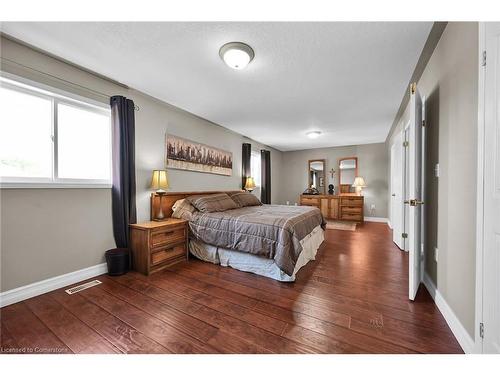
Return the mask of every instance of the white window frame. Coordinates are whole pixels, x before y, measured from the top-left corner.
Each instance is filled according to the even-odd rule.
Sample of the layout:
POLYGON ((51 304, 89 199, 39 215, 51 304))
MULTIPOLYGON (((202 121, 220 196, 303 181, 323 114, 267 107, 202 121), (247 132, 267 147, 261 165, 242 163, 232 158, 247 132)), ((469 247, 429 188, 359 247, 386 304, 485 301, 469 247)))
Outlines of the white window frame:
POLYGON ((261 152, 259 151, 251 151, 251 172, 252 172, 252 159, 254 159, 253 156, 259 160, 259 164, 258 168, 260 173, 259 174, 258 176, 253 175, 253 173, 251 173, 251 176, 254 178, 254 181, 256 185, 256 190, 261 188, 261 163, 261 152))
MULTIPOLYGON (((0 85, 9 89, 15 91, 46 99, 51 101, 52 113, 52 176, 47 178, 33 177, 0 177, 0 189, 42 188, 104 188, 108 189, 112 187, 111 177, 105 180, 97 179, 82 179, 58 178, 58 155, 57 108, 58 104, 63 104, 88 111, 109 116, 110 120, 109 124, 111 133, 111 111, 109 105, 36 82, 4 72, 0 72, 0 85)), ((112 140, 110 136, 109 155, 110 170, 112 174, 112 159, 111 155, 112 149, 112 140)))

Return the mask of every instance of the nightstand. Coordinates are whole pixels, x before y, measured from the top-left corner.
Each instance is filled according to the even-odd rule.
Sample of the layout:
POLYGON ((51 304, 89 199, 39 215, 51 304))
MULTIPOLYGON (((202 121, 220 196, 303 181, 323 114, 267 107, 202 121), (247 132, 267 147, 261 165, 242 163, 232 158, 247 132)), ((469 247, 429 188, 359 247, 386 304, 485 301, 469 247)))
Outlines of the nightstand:
POLYGON ((173 218, 161 222, 153 221, 137 224, 130 224, 130 237, 132 256, 133 269, 143 274, 147 275, 165 268, 188 258, 188 245, 187 238, 188 234, 187 221, 173 218))

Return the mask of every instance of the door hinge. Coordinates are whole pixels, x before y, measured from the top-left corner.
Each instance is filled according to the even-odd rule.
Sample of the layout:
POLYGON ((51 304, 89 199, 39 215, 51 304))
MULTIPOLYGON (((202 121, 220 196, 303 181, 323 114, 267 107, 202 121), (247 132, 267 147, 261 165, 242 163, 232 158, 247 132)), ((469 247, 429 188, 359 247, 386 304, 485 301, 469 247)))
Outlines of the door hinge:
POLYGON ((402 233, 402 238, 408 238, 408 234, 406 233, 402 233))
POLYGON ((409 142, 408 141, 404 141, 403 143, 403 147, 408 147, 409 146, 409 142))
POLYGON ((486 66, 487 56, 487 55, 486 51, 483 51, 482 56, 482 64, 480 65, 485 66, 486 66))
POLYGON ((416 87, 417 87, 415 82, 411 84, 410 87, 410 93, 413 94, 416 92, 416 87))
POLYGON ((484 338, 484 323, 481 322, 479 325, 479 334, 481 338, 484 338))

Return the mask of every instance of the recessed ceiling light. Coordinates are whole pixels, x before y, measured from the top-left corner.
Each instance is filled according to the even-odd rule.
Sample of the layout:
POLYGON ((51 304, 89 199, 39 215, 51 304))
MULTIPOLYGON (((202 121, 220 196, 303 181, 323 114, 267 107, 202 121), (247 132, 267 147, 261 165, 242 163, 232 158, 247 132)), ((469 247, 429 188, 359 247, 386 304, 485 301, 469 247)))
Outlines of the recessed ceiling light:
POLYGON ((248 45, 244 43, 240 42, 231 42, 226 44, 225 44, 220 48, 219 53, 222 60, 230 67, 234 69, 240 70, 245 68, 253 59, 255 55, 253 49, 248 45))
POLYGON ((312 139, 318 138, 321 134, 321 132, 319 131, 311 131, 305 134, 307 135, 307 136, 312 139))

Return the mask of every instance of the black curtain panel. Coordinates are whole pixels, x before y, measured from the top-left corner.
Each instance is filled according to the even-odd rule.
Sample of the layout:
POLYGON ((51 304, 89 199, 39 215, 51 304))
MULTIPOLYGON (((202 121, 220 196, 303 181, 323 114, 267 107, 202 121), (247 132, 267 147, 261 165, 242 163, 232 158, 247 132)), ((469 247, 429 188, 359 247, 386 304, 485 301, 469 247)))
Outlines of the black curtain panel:
POLYGON ((136 223, 136 193, 135 170, 135 123, 134 102, 122 96, 114 96, 110 98, 112 126, 112 212, 114 237, 117 247, 122 248, 128 248, 129 242, 129 224, 136 223))
POLYGON ((251 144, 247 143, 243 143, 242 146, 242 188, 245 188, 246 178, 251 176, 251 144))
POLYGON ((265 150, 261 150, 261 199, 262 203, 266 204, 270 204, 271 202, 271 155, 270 151, 265 150))

